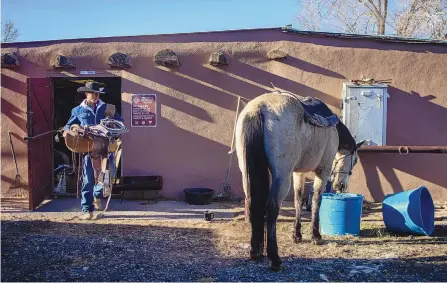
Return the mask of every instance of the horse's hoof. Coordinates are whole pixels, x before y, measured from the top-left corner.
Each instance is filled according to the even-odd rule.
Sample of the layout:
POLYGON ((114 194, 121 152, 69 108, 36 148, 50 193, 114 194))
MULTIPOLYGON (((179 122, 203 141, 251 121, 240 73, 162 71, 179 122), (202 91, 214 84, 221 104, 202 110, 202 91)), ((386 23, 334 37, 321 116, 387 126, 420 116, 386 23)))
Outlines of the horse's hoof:
POLYGON ((312 240, 312 244, 315 245, 322 245, 323 243, 323 241, 320 236, 320 239, 314 238, 312 240))
POLYGON ((292 236, 294 243, 297 244, 302 242, 302 236, 292 236))
POLYGON ((270 270, 275 271, 273 272, 278 272, 283 270, 284 268, 282 264, 282 262, 280 259, 279 262, 275 262, 271 261, 270 264, 270 270))
POLYGON ((250 254, 250 260, 256 261, 258 262, 262 262, 264 258, 264 255, 262 254, 250 254))
POLYGON ((312 240, 316 239, 317 240, 321 240, 322 238, 321 234, 320 233, 316 233, 312 235, 312 240))

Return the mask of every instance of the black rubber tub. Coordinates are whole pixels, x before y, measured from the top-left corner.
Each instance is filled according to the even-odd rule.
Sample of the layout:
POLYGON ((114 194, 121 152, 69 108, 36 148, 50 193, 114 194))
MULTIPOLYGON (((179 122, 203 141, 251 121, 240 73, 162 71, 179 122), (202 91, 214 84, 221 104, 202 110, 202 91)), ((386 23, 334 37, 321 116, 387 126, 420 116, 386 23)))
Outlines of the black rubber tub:
POLYGON ((215 191, 213 189, 207 188, 188 188, 183 190, 185 195, 185 198, 188 203, 192 205, 203 205, 210 204, 215 191))

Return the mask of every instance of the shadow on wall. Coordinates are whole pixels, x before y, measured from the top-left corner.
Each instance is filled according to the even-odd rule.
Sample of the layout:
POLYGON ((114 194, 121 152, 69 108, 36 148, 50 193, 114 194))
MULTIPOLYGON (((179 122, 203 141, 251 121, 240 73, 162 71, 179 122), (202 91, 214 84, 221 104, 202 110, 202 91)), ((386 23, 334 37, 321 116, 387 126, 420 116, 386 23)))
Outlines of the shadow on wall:
POLYGON ((1 75, 1 86, 10 90, 16 93, 16 94, 26 96, 27 88, 27 87, 26 83, 23 82, 9 76, 3 73, 1 75))
POLYGON ((421 96, 421 94, 414 92, 409 93, 397 88, 391 86, 387 89, 391 97, 388 101, 387 128, 387 144, 392 145, 442 145, 447 144, 447 127, 445 121, 447 121, 447 109, 431 101, 437 97, 434 95, 421 96))
MULTIPOLYGON (((228 164, 228 152, 233 128, 234 118, 229 121, 228 134, 228 145, 222 144, 193 132, 180 128, 172 122, 162 117, 160 104, 198 119, 199 122, 217 123, 216 113, 210 113, 215 106, 232 111, 236 111, 237 95, 252 99, 271 90, 270 82, 274 82, 275 86, 295 92, 305 96, 316 96, 333 105, 339 105, 338 99, 327 94, 291 80, 243 63, 232 57, 228 58, 229 66, 219 67, 213 67, 205 63, 207 58, 199 55, 183 57, 181 68, 172 70, 164 67, 154 66, 150 58, 142 58, 134 63, 133 70, 144 70, 144 72, 129 73, 127 78, 123 77, 123 87, 127 92, 138 93, 158 93, 158 118, 159 127, 151 130, 152 134, 165 137, 165 139, 156 138, 151 142, 151 146, 173 150, 167 155, 166 151, 151 150, 151 160, 164 160, 155 168, 163 168, 165 173, 173 168, 167 168, 168 164, 178 164, 179 175, 188 176, 189 180, 197 180, 196 184, 190 185, 201 185, 221 175, 224 182, 226 168, 228 164), (211 108, 207 109, 202 105, 194 105, 194 99, 198 99, 208 103, 211 108), (214 153, 210 159, 210 152, 214 153)), ((341 75, 297 59, 290 63, 306 70, 341 78, 341 75)), ((241 187, 240 172, 237 165, 237 158, 233 158, 232 167, 232 185, 242 193, 241 187)), ((139 174, 148 174, 147 165, 143 165, 139 172, 135 164, 129 171, 124 171, 124 175, 139 174)), ((143 148, 147 147, 142 140, 135 140, 131 144, 136 148, 143 148)), ((129 151, 125 153, 127 159, 136 160, 140 157, 129 151)), ((176 180, 172 181, 181 184, 183 180, 176 180)), ((151 174, 161 174, 161 172, 151 172, 151 174)), ((128 103, 122 107, 130 107, 128 103)), ((213 184, 214 189, 219 184, 213 184)), ((168 180, 165 187, 169 187, 168 180)), ((141 131, 136 128, 132 131, 141 131)))
POLYGON ((179 77, 188 78, 189 81, 194 81, 198 84, 205 86, 205 93, 212 91, 216 94, 211 96, 212 100, 218 103, 218 106, 235 111, 235 106, 234 102, 236 98, 234 96, 238 95, 248 100, 250 100, 262 94, 270 91, 271 86, 268 80, 260 83, 251 79, 249 75, 242 71, 243 76, 233 70, 238 68, 234 65, 240 61, 226 54, 227 61, 229 65, 225 66, 212 66, 207 63, 208 58, 203 58, 199 56, 189 56, 183 60, 184 63, 174 75, 179 77), (220 96, 222 96, 229 100, 229 105, 219 103, 220 96))
MULTIPOLYGON (((26 129, 27 120, 21 117, 26 115, 26 103, 21 109, 20 106, 15 105, 12 97, 11 100, 6 100, 2 94, 1 101, 1 108, 2 114, 10 118, 12 122, 16 124, 24 133, 27 133, 27 127, 26 129)), ((30 61, 24 57, 20 56, 19 60, 20 60, 21 67, 12 71, 16 73, 26 77, 43 78, 45 77, 45 71, 43 67, 35 63, 30 61)), ((27 97, 27 84, 3 73, 1 75, 1 87, 7 89, 11 91, 16 95, 27 97)))
MULTIPOLYGON (((272 87, 270 83, 271 82, 277 87, 297 94, 303 96, 314 96, 319 98, 328 104, 335 107, 339 107, 339 99, 328 94, 300 83, 294 81, 284 77, 279 76, 274 74, 252 66, 230 57, 230 66, 227 71, 230 73, 249 80, 268 88, 272 87)), ((297 68, 297 66, 291 65, 293 67, 297 68)), ((288 64, 285 60, 283 63, 288 64)))
MULTIPOLYGON (((288 79, 262 70, 239 61, 232 57, 228 58, 230 65, 214 69, 204 65, 197 66, 197 62, 203 62, 203 58, 191 56, 183 59, 184 64, 178 70, 171 70, 161 67, 153 66, 150 62, 138 61, 135 65, 143 64, 147 70, 147 66, 151 66, 140 78, 157 85, 156 89, 150 89, 145 86, 129 81, 126 88, 136 92, 145 93, 149 91, 160 93, 159 87, 164 88, 159 101, 163 101, 164 105, 209 123, 215 123, 212 113, 201 107, 168 94, 177 91, 187 96, 202 100, 214 105, 233 111, 236 107, 236 99, 234 95, 241 95, 249 99, 254 98, 269 91, 271 80, 278 87, 303 95, 318 96, 332 106, 338 106, 340 100, 327 94, 288 79)), ((447 140, 447 131, 442 130, 442 121, 447 121, 447 112, 445 108, 431 102, 432 96, 424 97, 414 93, 408 93, 390 86, 389 91, 391 98, 389 103, 388 120, 388 145, 410 145, 433 144, 447 140), (420 133, 415 137, 414 128, 420 129, 420 133), (415 113, 424 113, 424 115, 415 115, 415 113), (430 137, 431 141, 425 138, 430 137)), ((415 160, 413 156, 404 157, 387 155, 385 163, 383 156, 363 155, 361 161, 364 168, 368 186, 374 199, 382 201, 385 195, 379 179, 379 170, 391 185, 395 193, 406 190, 393 169, 395 169, 447 188, 447 181, 440 170, 447 165, 439 156, 426 156, 418 155, 415 160), (422 166, 433 170, 420 170, 422 166)), ((189 147, 185 147, 177 141, 166 140, 160 147, 171 148, 178 150, 175 160, 179 160, 202 159, 198 164, 207 164, 208 168, 225 167, 228 147, 224 146, 206 138, 201 137, 197 139, 188 138, 189 147), (214 162, 207 162, 209 156, 203 148, 217 153, 213 158, 214 162), (193 156, 188 156, 183 151, 192 152, 191 148, 201 149, 193 156)), ((182 137, 197 135, 179 128, 167 120, 158 118, 162 129, 157 129, 157 134, 182 137)), ((307 63, 295 58, 290 64, 297 68, 301 68, 309 72, 313 72, 342 79, 341 75, 307 63)), ((209 169, 205 171, 196 167, 190 172, 199 180, 209 173, 209 169)), ((238 170, 233 175, 240 173, 234 162, 232 168, 238 170)), ((240 183, 240 175, 236 180, 240 183)))
POLYGON ((291 56, 287 54, 286 60, 280 61, 283 63, 301 70, 309 73, 313 73, 317 75, 322 75, 328 77, 332 77, 338 79, 346 79, 344 76, 336 72, 327 69, 302 60, 291 56))
MULTIPOLYGON (((387 113, 387 145, 443 145, 447 144, 447 109, 430 101, 436 97, 432 95, 424 96, 414 92, 408 93, 394 87, 389 86, 389 92, 390 96, 387 113)), ((410 175, 435 184, 447 189, 447 179, 445 171, 447 167, 447 160, 444 155, 422 154, 411 154, 407 156, 402 156, 391 154, 381 154, 365 153, 360 155, 360 160, 364 169, 368 187, 373 198, 377 201, 381 201, 385 198, 385 193, 379 179, 379 171, 383 174, 385 178, 390 184, 392 188, 391 194, 414 188, 405 187, 405 183, 401 183, 394 170, 398 170, 410 175)))
MULTIPOLYGON (((132 139, 132 148, 148 148, 148 142, 153 149, 147 149, 145 153, 131 150, 126 150, 123 154, 127 160, 132 160, 132 165, 127 164, 123 172, 126 175, 156 175, 169 176, 169 178, 164 177, 164 188, 162 192, 164 196, 184 198, 183 189, 190 187, 206 187, 215 189, 217 194, 220 183, 225 181, 226 168, 228 165, 228 147, 187 130, 182 129, 169 120, 159 116, 158 125, 162 130, 153 131, 152 134, 139 135, 135 133, 140 137, 132 139), (150 140, 151 135, 162 136, 166 138, 150 140), (147 139, 141 139, 141 137, 147 137, 147 139)), ((241 196, 243 195, 242 189, 240 185, 240 173, 236 160, 232 165, 232 190, 234 194, 241 196)), ((137 130, 143 131, 143 128, 137 130)))
MULTIPOLYGON (((224 181, 226 165, 228 167, 228 155, 229 147, 223 144, 182 128, 174 123, 179 121, 172 121, 162 117, 161 112, 162 107, 169 107, 180 113, 184 113, 197 118, 207 123, 214 123, 213 118, 206 110, 168 95, 123 78, 123 87, 135 93, 157 93, 157 113, 158 123, 156 128, 132 128, 132 136, 127 135, 125 143, 132 142, 132 150, 124 146, 123 159, 123 175, 155 175, 170 176, 170 178, 164 178, 164 188, 162 194, 166 196, 184 198, 182 190, 187 187, 209 187, 218 190, 220 182, 216 182, 216 177, 224 181)), ((240 173, 236 162, 232 163, 232 182, 240 183, 240 173)), ((130 104, 123 101, 123 111, 130 114, 130 104)), ((239 186, 233 186, 233 192, 240 195, 239 186)))
POLYGON ((9 90, 13 93, 8 94, 11 100, 5 99, 5 95, 2 94, 1 101, 1 113, 10 119, 10 121, 20 128, 23 132, 27 133, 26 124, 26 120, 22 118, 26 113, 26 108, 20 108, 14 104, 15 99, 14 97, 15 95, 22 96, 26 96, 27 88, 26 84, 3 73, 1 75, 1 87, 5 89, 9 90))
MULTIPOLYGON (((277 87, 296 93, 303 96, 316 96, 332 106, 339 107, 339 99, 328 94, 286 78, 271 73, 242 62, 231 56, 227 56, 229 66, 217 67, 213 67, 205 63, 197 67, 197 62, 207 62, 200 56, 189 56, 182 59, 183 64, 178 70, 172 71, 162 67, 153 67, 146 77, 156 82, 216 105, 231 110, 235 111, 235 95, 241 96, 249 100, 272 90, 271 82, 277 87)), ((318 71, 324 73, 323 69, 329 74, 334 73, 319 67, 318 71)))
POLYGON ((23 133, 27 133, 26 120, 22 117, 26 116, 26 95, 27 87, 25 83, 14 78, 2 72, 1 77, 2 96, 1 97, 2 130, 2 148, 1 157, 3 165, 2 168, 1 180, 3 185, 1 189, 2 193, 2 197, 18 196, 25 197, 29 194, 27 184, 28 176, 22 170, 20 161, 28 159, 28 154, 26 148, 26 143, 23 138, 23 133), (16 173, 11 146, 9 140, 8 131, 11 131, 11 139, 13 146, 19 169, 20 178, 20 182, 16 182, 15 177, 16 173), (14 189, 10 189, 10 185, 19 183, 21 187, 14 189), (24 106, 18 105, 18 103, 24 103, 24 106))

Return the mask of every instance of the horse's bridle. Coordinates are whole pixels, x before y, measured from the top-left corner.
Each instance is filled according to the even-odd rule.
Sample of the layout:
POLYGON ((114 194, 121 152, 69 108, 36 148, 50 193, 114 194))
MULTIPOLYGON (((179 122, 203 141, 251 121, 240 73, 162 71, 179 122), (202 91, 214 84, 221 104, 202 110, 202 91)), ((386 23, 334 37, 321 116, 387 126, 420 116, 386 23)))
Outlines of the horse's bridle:
POLYGON ((351 163, 350 170, 348 171, 335 171, 335 167, 336 168, 338 163, 343 159, 352 156, 354 154, 354 150, 353 152, 338 159, 336 161, 334 165, 334 167, 331 173, 331 180, 333 175, 334 176, 335 173, 339 174, 341 173, 345 174, 352 175, 353 164, 352 159, 352 157, 350 161, 351 163))

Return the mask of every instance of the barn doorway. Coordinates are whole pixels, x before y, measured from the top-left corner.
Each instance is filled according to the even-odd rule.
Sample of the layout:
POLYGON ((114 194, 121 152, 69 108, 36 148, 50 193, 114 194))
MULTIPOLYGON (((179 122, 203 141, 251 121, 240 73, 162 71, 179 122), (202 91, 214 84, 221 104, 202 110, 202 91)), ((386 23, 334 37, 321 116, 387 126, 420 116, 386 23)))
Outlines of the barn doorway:
MULTIPOLYGON (((71 110, 82 102, 85 98, 85 93, 77 93, 78 88, 85 85, 86 81, 93 80, 103 85, 106 90, 107 94, 101 94, 100 99, 106 103, 115 105, 117 112, 121 115, 121 77, 102 77, 86 78, 88 77, 76 78, 71 77, 69 78, 53 78, 54 115, 53 124, 53 129, 58 129, 65 126, 71 115, 71 110)), ((63 138, 59 133, 54 138, 53 143, 54 177, 53 196, 61 195, 72 196, 77 196, 77 189, 79 172, 78 168, 79 158, 79 154, 73 154, 66 146, 63 138), (61 180, 63 175, 65 179, 63 184, 61 180)), ((121 178, 121 162, 117 169, 117 178, 121 178)))

